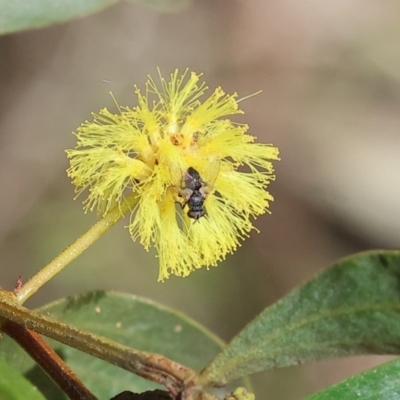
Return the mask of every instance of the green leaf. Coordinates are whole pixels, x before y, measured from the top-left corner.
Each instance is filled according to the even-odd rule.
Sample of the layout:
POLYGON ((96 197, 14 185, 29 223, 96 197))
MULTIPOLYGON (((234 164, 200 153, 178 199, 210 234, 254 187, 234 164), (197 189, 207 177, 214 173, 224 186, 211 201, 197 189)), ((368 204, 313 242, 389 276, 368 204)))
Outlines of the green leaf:
MULTIPOLYGON (((161 354, 191 368, 200 370, 211 361, 223 345, 222 341, 196 323, 180 313, 150 301, 130 295, 97 291, 75 297, 57 301, 38 310, 47 315, 78 328, 87 330, 137 349, 161 354)), ((101 399, 108 399, 125 390, 140 392, 158 387, 155 384, 96 358, 56 342, 50 341, 56 350, 88 388, 101 399)), ((0 357, 24 374, 43 392, 48 399, 67 399, 60 391, 21 349, 10 339, 5 336, 0 342, 0 357)))
POLYGON ((46 400, 41 394, 36 387, 35 387, 25 378, 21 374, 10 367, 4 360, 0 359, 0 399, 3 400, 46 400))
POLYGON ((342 382, 323 391, 309 397, 306 400, 368 400, 384 399, 385 400, 400 400, 400 358, 393 361, 382 365, 350 378, 342 382))
POLYGON ((202 373, 202 383, 212 385, 221 383, 243 376, 272 368, 284 367, 321 359, 362 354, 400 354, 400 251, 376 251, 358 254, 341 260, 301 287, 297 288, 284 298, 265 310, 242 331, 231 342, 202 373))
POLYGON ((0 34, 14 32, 27 29, 43 27, 52 24, 67 21, 74 18, 85 16, 100 10, 117 2, 119 0, 28 0, 0 0, 0 34))
MULTIPOLYGON (((28 29, 44 27, 53 24, 63 22, 92 14, 120 1, 118 0, 0 0, 0 34, 15 32, 28 29)), ((159 10, 165 11, 181 9, 189 3, 189 0, 134 0, 134 2, 139 2, 159 10)))

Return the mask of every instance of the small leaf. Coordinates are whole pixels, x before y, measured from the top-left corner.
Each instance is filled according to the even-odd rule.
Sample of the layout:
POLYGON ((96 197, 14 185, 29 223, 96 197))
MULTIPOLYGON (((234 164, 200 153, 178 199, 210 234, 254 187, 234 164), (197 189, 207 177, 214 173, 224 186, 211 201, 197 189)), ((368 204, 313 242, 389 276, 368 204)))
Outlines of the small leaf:
POLYGON ((3 400, 45 400, 45 399, 35 386, 34 386, 25 378, 21 374, 10 367, 5 361, 0 359, 0 399, 3 400))
POLYGON ((322 359, 360 354, 400 354, 400 251, 377 251, 357 254, 340 261, 272 306, 266 309, 241 332, 231 342, 211 363, 203 372, 201 378, 204 385, 215 385, 222 384, 235 378, 272 368, 284 367, 322 359))
POLYGON ((387 400, 400 400, 400 359, 395 360, 372 369, 348 379, 338 384, 309 397, 306 400, 368 400, 384 399, 387 400))
MULTIPOLYGON (((96 291, 71 298, 59 300, 39 309, 43 313, 70 325, 104 336, 117 342, 137 349, 161 354, 189 367, 199 370, 209 363, 222 347, 224 343, 204 328, 180 313, 151 301, 128 295, 110 292, 96 291)), ((51 343, 57 352, 91 391, 101 399, 110 398, 123 391, 141 392, 156 388, 155 384, 106 362, 59 343, 45 339, 51 343)), ((10 339, 5 335, 0 341, 0 357, 21 372, 39 388, 48 399, 67 399, 60 391, 30 358, 10 339)))
POLYGON ((85 16, 100 10, 117 2, 118 0, 21 0, 0 0, 0 34, 14 32, 27 29, 43 27, 52 24, 67 21, 74 18, 85 16))
POLYGON ((248 392, 245 388, 241 387, 237 388, 232 393, 227 396, 226 396, 224 400, 255 400, 255 395, 252 393, 248 392))

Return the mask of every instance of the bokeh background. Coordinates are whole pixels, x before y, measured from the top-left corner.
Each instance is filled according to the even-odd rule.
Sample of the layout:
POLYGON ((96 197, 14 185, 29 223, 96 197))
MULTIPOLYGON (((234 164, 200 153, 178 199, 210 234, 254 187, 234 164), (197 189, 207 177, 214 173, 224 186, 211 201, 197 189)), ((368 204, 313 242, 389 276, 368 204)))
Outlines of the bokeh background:
MULTIPOLYGON (((186 279, 173 277, 164 283, 157 283, 157 259, 131 240, 122 221, 30 300, 28 305, 34 307, 58 298, 98 288, 119 290, 151 298, 184 312, 227 340, 267 306, 340 257, 366 249, 399 247, 400 227, 400 111, 400 3, 395 1, 325 0, 203 0, 184 3, 178 8, 166 12, 132 3, 121 3, 89 17, 43 29, 0 37, 0 286, 11 290, 19 274, 26 280, 84 232, 97 220, 97 215, 83 214, 80 199, 73 201, 73 188, 65 172, 68 165, 64 150, 75 145, 72 131, 94 111, 114 104, 108 92, 112 91, 121 105, 135 105, 134 82, 143 87, 147 74, 155 75, 158 66, 166 76, 176 68, 202 72, 210 88, 220 85, 228 92, 238 92, 240 98, 263 89, 262 94, 241 103, 250 131, 261 140, 280 147, 282 161, 276 164, 277 179, 269 188, 275 198, 271 214, 259 218, 256 223, 261 232, 252 234, 235 255, 231 256, 217 268, 197 271, 186 279)), ((298 399, 387 359, 383 357, 358 357, 322 362, 254 375, 256 393, 260 399, 298 399)))

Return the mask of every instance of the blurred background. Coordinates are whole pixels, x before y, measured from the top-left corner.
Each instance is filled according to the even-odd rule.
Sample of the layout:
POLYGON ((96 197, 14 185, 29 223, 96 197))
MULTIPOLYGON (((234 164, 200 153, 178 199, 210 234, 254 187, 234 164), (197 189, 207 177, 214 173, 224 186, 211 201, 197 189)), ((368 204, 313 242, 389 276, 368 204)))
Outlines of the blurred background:
MULTIPOLYGON (((366 2, 359 0, 334 1, 312 0, 301 2, 293 0, 205 0, 190 2, 168 12, 130 3, 122 3, 91 16, 48 28, 0 37, 0 174, 1 200, 0 223, 0 286, 11 290, 20 274, 26 280, 84 232, 97 220, 97 215, 83 214, 80 198, 74 202, 73 187, 66 175, 68 164, 64 150, 75 146, 74 130, 95 111, 105 106, 114 107, 109 91, 113 92, 120 105, 135 105, 134 82, 143 87, 147 74, 155 75, 158 66, 166 77, 176 68, 202 72, 210 89, 220 85, 228 93, 237 92, 242 98, 261 89, 263 93, 240 104, 251 132, 262 142, 272 143, 280 148, 282 161, 276 164, 277 179, 269 187, 275 199, 271 207, 272 215, 264 215, 255 222, 261 233, 253 233, 240 249, 217 268, 199 270, 186 279, 173 277, 164 283, 157 283, 158 263, 153 253, 146 253, 140 245, 133 243, 122 221, 30 300, 28 306, 35 307, 58 298, 94 289, 112 289, 144 296, 179 309, 227 340, 266 307, 285 295, 292 289, 339 258, 366 249, 399 247, 400 227, 400 174, 400 3, 395 1, 366 2)), ((359 357, 350 359, 328 361, 259 374, 254 377, 256 394, 261 398, 299 399, 346 377, 384 361, 385 357, 359 357)))

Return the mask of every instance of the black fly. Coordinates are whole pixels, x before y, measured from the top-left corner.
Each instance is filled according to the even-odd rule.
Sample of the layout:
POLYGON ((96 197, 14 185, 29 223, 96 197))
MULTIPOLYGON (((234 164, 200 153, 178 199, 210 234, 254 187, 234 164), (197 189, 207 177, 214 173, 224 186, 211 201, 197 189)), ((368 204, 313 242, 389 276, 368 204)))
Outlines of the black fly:
POLYGON ((184 207, 187 203, 189 209, 187 213, 188 216, 196 220, 205 215, 204 203, 206 196, 204 189, 204 183, 201 178, 197 170, 192 167, 189 167, 185 175, 185 189, 182 190, 186 194, 184 207))
POLYGON ((207 181, 203 180, 198 171, 194 167, 189 167, 184 173, 180 172, 178 167, 176 166, 170 168, 171 176, 174 181, 176 181, 175 186, 178 188, 181 201, 177 200, 182 205, 182 210, 187 204, 188 208, 187 216, 197 221, 207 213, 204 207, 204 202, 213 189, 213 184, 218 174, 220 165, 219 161, 214 161, 207 164, 204 176, 206 177, 207 181))

